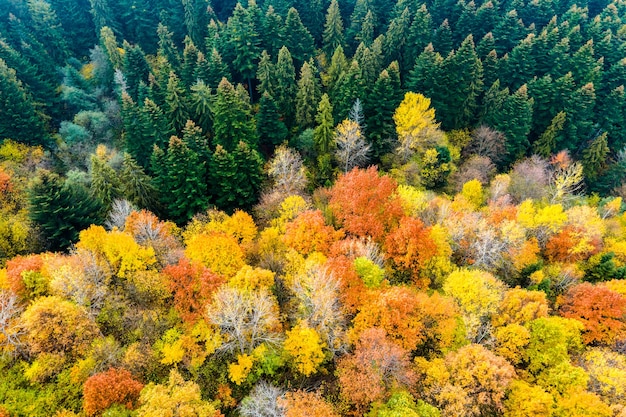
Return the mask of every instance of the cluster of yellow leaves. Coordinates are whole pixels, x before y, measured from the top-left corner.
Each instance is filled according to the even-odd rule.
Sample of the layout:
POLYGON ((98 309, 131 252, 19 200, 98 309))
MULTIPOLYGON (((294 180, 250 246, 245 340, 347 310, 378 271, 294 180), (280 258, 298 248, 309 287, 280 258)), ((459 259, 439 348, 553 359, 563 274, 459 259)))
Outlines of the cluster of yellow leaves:
POLYGON ((229 379, 237 385, 241 385, 246 379, 250 373, 254 364, 254 357, 246 354, 241 354, 237 356, 237 362, 228 365, 228 369, 229 379))
POLYGON ((189 237, 185 254, 190 260, 198 261, 215 273, 228 278, 233 277, 244 265, 244 253, 235 238, 224 233, 218 232, 202 233, 189 237))
POLYGON ((154 250, 152 247, 145 248, 136 243, 132 236, 126 233, 118 231, 107 232, 103 227, 93 225, 87 229, 80 232, 77 248, 91 251, 107 262, 111 269, 119 278, 126 278, 138 271, 145 270, 153 266, 156 262, 154 250))
POLYGON ((244 265, 235 275, 234 277, 230 279, 228 283, 231 287, 246 291, 256 291, 264 289, 267 290, 274 286, 275 273, 269 270, 260 268, 254 268, 248 265, 244 265))
POLYGON ((309 376, 315 373, 323 362, 325 357, 323 349, 326 347, 319 334, 313 329, 308 327, 301 322, 291 330, 286 332, 287 337, 284 343, 284 350, 291 356, 294 366, 298 372, 305 376, 309 376))

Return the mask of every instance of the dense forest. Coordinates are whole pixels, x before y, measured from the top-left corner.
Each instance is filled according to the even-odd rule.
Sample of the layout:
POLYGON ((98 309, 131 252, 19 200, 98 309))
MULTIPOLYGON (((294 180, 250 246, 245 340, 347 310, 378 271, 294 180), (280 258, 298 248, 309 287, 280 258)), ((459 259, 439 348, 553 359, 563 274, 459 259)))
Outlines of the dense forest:
POLYGON ((626 417, 626 204, 626 2, 622 0, 484 0, 258 0, 0 0, 0 416, 214 417, 393 416, 626 417))

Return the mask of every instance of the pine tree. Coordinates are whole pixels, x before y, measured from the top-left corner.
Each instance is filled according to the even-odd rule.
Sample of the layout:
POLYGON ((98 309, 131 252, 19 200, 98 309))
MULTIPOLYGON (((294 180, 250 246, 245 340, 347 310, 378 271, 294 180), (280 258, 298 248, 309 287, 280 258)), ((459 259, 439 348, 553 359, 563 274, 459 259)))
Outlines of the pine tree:
POLYGON ((250 147, 247 143, 240 141, 233 152, 233 157, 234 163, 237 168, 237 174, 235 178, 235 190, 237 206, 227 208, 231 211, 237 208, 242 208, 248 210, 257 202, 263 178, 263 161, 258 152, 250 147))
POLYGON ((232 64, 236 72, 240 74, 242 78, 248 81, 249 91, 252 91, 251 86, 251 80, 254 76, 257 68, 257 61, 261 52, 259 34, 251 15, 238 3, 232 15, 228 20, 227 30, 229 35, 229 49, 234 57, 232 64))
POLYGON ((359 65, 357 61, 353 60, 346 72, 342 72, 337 81, 334 88, 330 92, 329 96, 333 105, 334 120, 342 120, 346 118, 353 102, 355 99, 365 97, 364 83, 359 65))
POLYGON ((166 106, 166 113, 170 121, 172 129, 177 132, 181 130, 190 116, 185 90, 180 80, 172 70, 169 75, 165 100, 166 106))
POLYGON ((326 52, 327 56, 331 56, 337 48, 342 46, 344 42, 343 31, 343 21, 340 12, 337 0, 332 0, 327 12, 325 25, 323 35, 323 50, 326 52))
POLYGON ((159 40, 158 44, 159 46, 158 51, 158 55, 164 57, 173 69, 176 70, 180 67, 180 58, 179 53, 175 45, 173 38, 173 33, 169 31, 168 27, 159 22, 157 29, 157 33, 159 40))
POLYGON ((195 83, 196 79, 195 75, 197 72, 197 65, 199 56, 199 52, 195 45, 188 35, 185 39, 185 47, 183 51, 183 60, 180 72, 180 78, 183 85, 187 88, 191 87, 195 83))
POLYGON ((409 67, 413 62, 409 63, 407 59, 407 49, 415 47, 412 45, 407 45, 407 39, 409 39, 410 23, 410 15, 408 7, 406 7, 399 16, 393 19, 390 23, 384 39, 384 49, 386 62, 397 61, 402 72, 409 67))
POLYGON ((285 39, 284 46, 287 47, 293 58, 295 65, 299 67, 306 61, 314 55, 314 41, 312 35, 303 24, 300 18, 298 11, 292 7, 288 13, 285 22, 285 39))
POLYGON ((130 154, 126 153, 123 155, 122 167, 119 174, 120 176, 121 192, 124 198, 139 208, 144 208, 150 210, 156 210, 156 190, 152 183, 152 179, 147 175, 142 167, 132 158, 130 154))
POLYGON ((213 109, 214 118, 213 122, 214 137, 215 145, 221 145, 227 152, 232 152, 237 145, 239 141, 243 141, 253 147, 256 147, 257 141, 256 130, 253 119, 249 110, 249 106, 238 93, 232 84, 223 78, 218 87, 213 109))
POLYGON ((196 66, 196 71, 194 75, 194 79, 200 79, 212 88, 216 88, 220 81, 224 78, 230 79, 230 75, 227 64, 223 62, 222 57, 216 48, 213 48, 206 57, 200 51, 198 54, 198 60, 196 66))
POLYGON ((256 77, 259 83, 257 87, 258 92, 263 96, 266 92, 271 95, 274 94, 274 78, 275 68, 270 56, 265 49, 261 54, 261 58, 258 65, 257 73, 256 77))
POLYGON ((109 156, 105 147, 101 144, 93 155, 91 155, 89 171, 90 177, 90 192, 93 198, 101 202, 105 211, 109 211, 114 200, 121 198, 122 194, 122 185, 118 174, 109 164, 109 156))
POLYGON ((314 134, 315 150, 318 155, 329 154, 332 150, 334 143, 333 139, 334 135, 333 130, 334 126, 334 122, 332 114, 332 107, 329 98, 327 94, 323 94, 318 107, 316 117, 317 126, 315 127, 314 134))
POLYGON ((128 42, 124 41, 123 47, 124 53, 122 66, 127 85, 127 92, 133 100, 138 100, 138 92, 140 83, 142 82, 147 84, 150 72, 150 68, 146 59, 145 54, 139 45, 131 46, 128 42))
POLYGON ((200 80, 191 87, 191 108, 193 116, 193 120, 195 120, 205 134, 210 132, 212 128, 212 109, 211 109, 213 98, 214 98, 211 92, 211 88, 201 80, 200 80))
POLYGON ((528 135, 531 129, 533 110, 533 99, 528 97, 526 84, 524 85, 513 94, 506 99, 493 127, 504 134, 506 138, 507 158, 506 162, 511 163, 524 156, 529 148, 529 144, 528 135))
POLYGON ((298 89, 296 97, 296 119, 298 126, 304 129, 313 127, 315 123, 315 116, 320 97, 320 87, 313 61, 312 60, 303 64, 299 81, 298 82, 298 89))
POLYGON ((157 176, 156 183, 161 203, 165 211, 167 217, 173 220, 178 224, 184 224, 195 214, 205 209, 207 205, 207 187, 204 181, 204 166, 200 162, 197 154, 189 149, 182 140, 175 136, 171 136, 166 154, 164 154, 158 147, 153 154, 152 163, 152 168, 157 176), (157 166, 162 163, 161 167, 157 166))
POLYGON ((257 132, 260 143, 260 149, 267 158, 272 154, 274 148, 284 142, 288 135, 288 131, 281 117, 274 100, 268 92, 264 92, 259 103, 259 111, 256 117, 256 122, 257 132))
POLYGON ((236 191, 236 178, 238 168, 234 160, 234 156, 218 144, 212 157, 209 170, 210 180, 209 182, 212 201, 217 207, 224 210, 238 206, 236 191))
POLYGON ((29 13, 31 17, 33 30, 39 41, 46 46, 49 55, 57 65, 63 65, 69 55, 65 32, 59 20, 55 11, 46 0, 29 0, 27 3, 29 13))
POLYGON ((483 88, 482 65, 475 51, 473 40, 471 35, 464 40, 459 49, 444 60, 440 91, 439 89, 433 97, 434 106, 439 113, 444 130, 458 129, 470 126, 474 123, 478 108, 478 98, 483 88))
POLYGON ((429 44, 418 57, 413 68, 410 73, 406 83, 407 87, 410 91, 421 93, 427 97, 431 98, 435 97, 435 93, 438 89, 438 81, 442 75, 443 65, 443 59, 439 53, 434 51, 432 44, 429 44))
POLYGON ((562 133, 563 127, 566 120, 566 112, 561 111, 553 118, 551 123, 546 130, 533 144, 534 153, 547 158, 558 150, 556 148, 556 144, 561 142, 560 136, 562 133))
POLYGON ((398 63, 395 61, 390 64, 388 68, 382 71, 371 92, 365 101, 364 107, 367 124, 367 136, 372 144, 372 156, 374 161, 379 161, 382 156, 390 151, 391 140, 395 134, 395 126, 393 120, 393 115, 396 109, 402 100, 402 92, 400 84, 398 63))
POLYGON ((78 232, 94 224, 102 224, 102 208, 98 200, 92 198, 82 186, 69 187, 58 175, 42 170, 33 181, 28 192, 28 196, 30 208, 29 215, 32 221, 37 224, 43 233, 50 250, 56 251, 61 250, 66 250, 70 245, 78 240, 78 232))
POLYGON ((295 70, 293 61, 290 52, 286 47, 282 47, 279 52, 275 69, 275 79, 276 85, 274 89, 275 93, 274 97, 278 109, 283 118, 287 127, 290 128, 294 126, 295 122, 295 100, 297 92, 297 87, 295 79, 295 70))
POLYGON ((436 51, 445 56, 453 49, 453 41, 452 32, 449 25, 448 19, 445 19, 441 24, 436 30, 433 36, 433 46, 436 51))
POLYGON ((31 145, 36 145, 47 144, 48 140, 48 136, 45 129, 45 123, 42 115, 38 112, 31 98, 25 91, 21 83, 16 77, 15 71, 7 66, 4 60, 0 59, 0 115, 0 139, 10 139, 31 145))
POLYGON ((281 15, 275 12, 274 8, 271 4, 268 8, 264 18, 262 30, 260 30, 261 42, 262 47, 268 52, 270 56, 276 56, 281 48, 284 44, 284 23, 281 15))
POLYGON ((413 63, 426 46, 432 42, 433 32, 434 30, 432 18, 425 4, 423 4, 416 12, 409 30, 408 45, 411 46, 406 49, 406 61, 409 63, 413 63))

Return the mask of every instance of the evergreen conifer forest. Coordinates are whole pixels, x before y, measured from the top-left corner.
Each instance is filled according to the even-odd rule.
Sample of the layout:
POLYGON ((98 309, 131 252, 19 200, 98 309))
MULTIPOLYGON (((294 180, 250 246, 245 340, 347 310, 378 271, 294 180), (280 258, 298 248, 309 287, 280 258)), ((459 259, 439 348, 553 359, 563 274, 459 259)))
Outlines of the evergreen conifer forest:
POLYGON ((626 164, 626 0, 603 0, 219 0, 0 0, 0 417, 626 417, 626 164))

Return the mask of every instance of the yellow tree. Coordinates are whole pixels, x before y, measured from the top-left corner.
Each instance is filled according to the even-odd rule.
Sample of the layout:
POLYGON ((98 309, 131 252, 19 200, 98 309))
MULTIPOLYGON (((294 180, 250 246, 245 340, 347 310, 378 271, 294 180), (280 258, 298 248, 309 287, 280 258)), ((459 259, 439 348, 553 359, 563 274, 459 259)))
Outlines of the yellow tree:
POLYGON ((407 92, 405 97, 396 110, 393 116, 400 145, 397 149, 397 152, 406 159, 415 153, 420 152, 429 147, 433 147, 443 138, 443 134, 439 129, 439 124, 435 120, 435 109, 430 107, 431 100, 419 93, 407 92))
POLYGON ((304 323, 300 323, 291 330, 286 332, 286 338, 284 344, 284 350, 288 353, 297 372, 305 376, 309 376, 315 373, 324 360, 325 356, 323 350, 326 346, 317 332, 309 327, 304 323))

